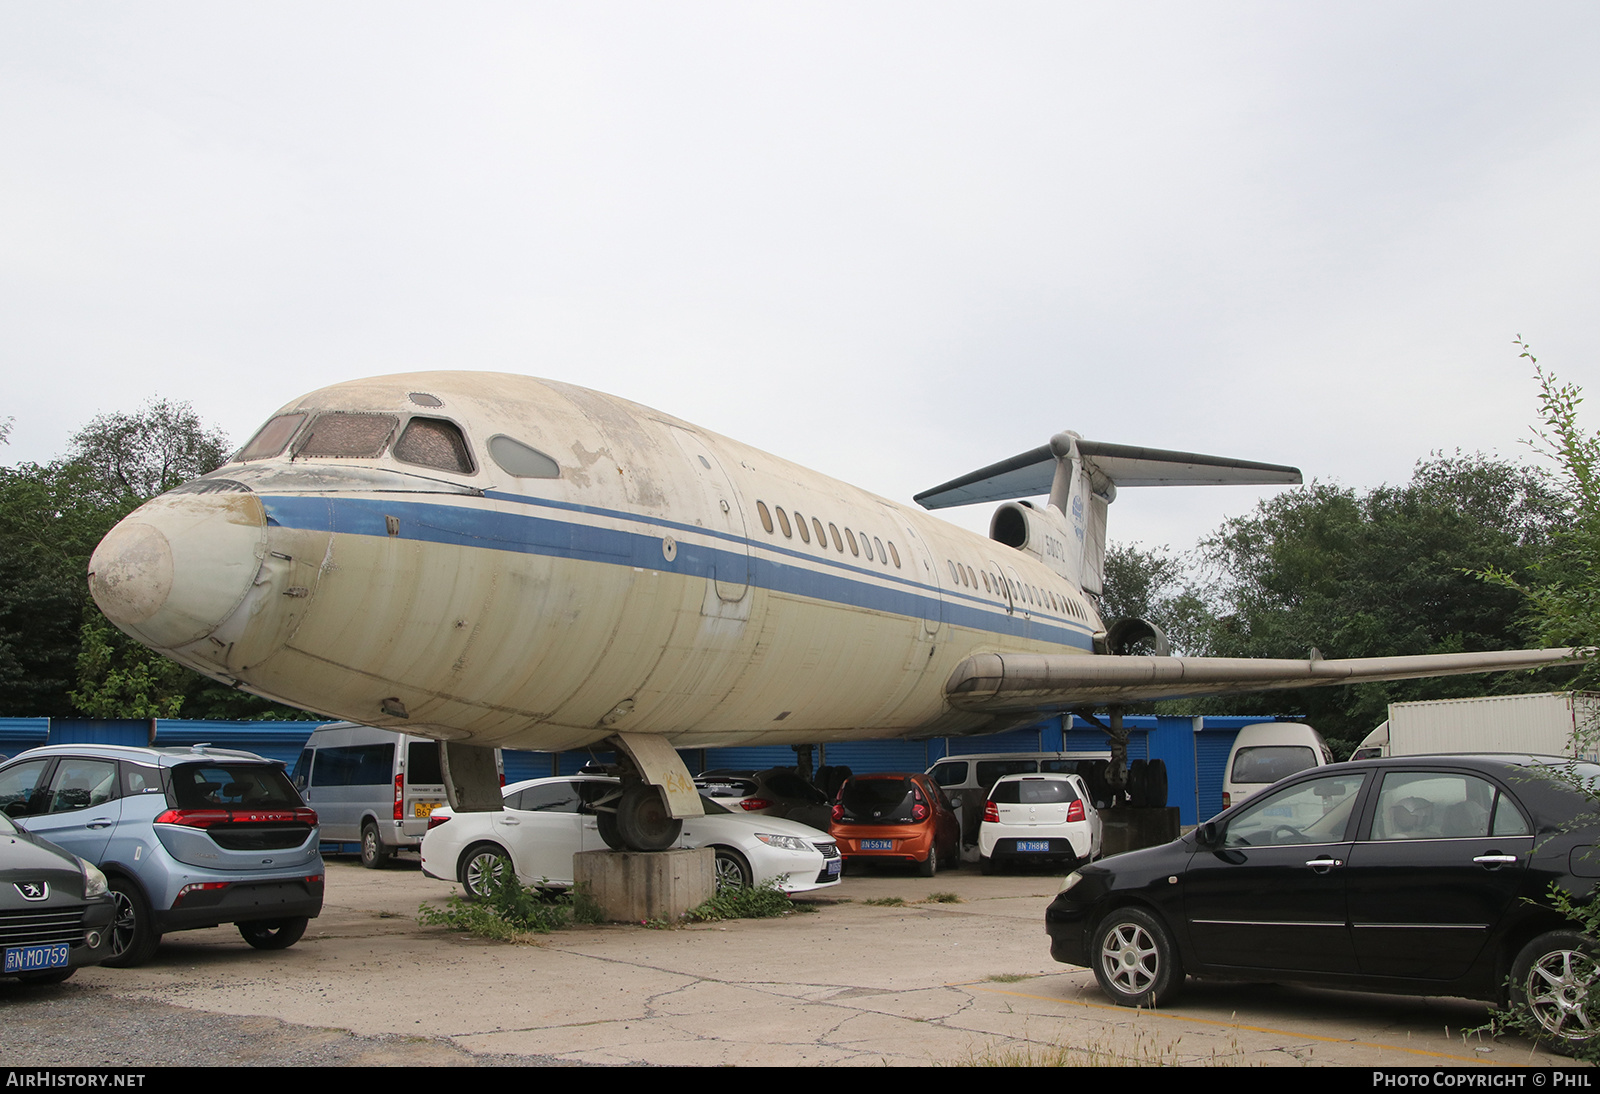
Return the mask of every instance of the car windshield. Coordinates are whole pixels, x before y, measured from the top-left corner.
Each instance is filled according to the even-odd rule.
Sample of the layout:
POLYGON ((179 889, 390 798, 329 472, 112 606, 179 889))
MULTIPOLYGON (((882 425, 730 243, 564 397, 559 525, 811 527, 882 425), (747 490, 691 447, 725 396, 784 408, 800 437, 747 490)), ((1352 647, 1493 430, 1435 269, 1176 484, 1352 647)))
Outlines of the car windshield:
POLYGON ((181 809, 230 808, 275 809, 294 809, 304 804, 281 768, 275 764, 234 762, 183 763, 174 768, 171 782, 172 804, 181 809))

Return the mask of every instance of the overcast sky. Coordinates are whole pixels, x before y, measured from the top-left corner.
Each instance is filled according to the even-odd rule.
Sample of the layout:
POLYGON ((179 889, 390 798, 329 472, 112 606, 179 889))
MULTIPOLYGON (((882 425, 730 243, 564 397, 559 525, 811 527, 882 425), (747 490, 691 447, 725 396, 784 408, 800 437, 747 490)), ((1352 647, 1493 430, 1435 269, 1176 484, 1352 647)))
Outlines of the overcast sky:
MULTIPOLYGON (((85 3, 0 0, 0 416, 16 419, 0 462, 52 459, 87 418, 159 396, 187 400, 240 443, 281 403, 324 384, 365 375, 433 368, 489 369, 560 378, 640 401, 897 499, 1074 429, 1091 438, 1295 464, 1311 477, 1362 487, 1403 480, 1431 449, 1516 453, 1535 411, 1534 385, 1511 340, 1520 332, 1553 371, 1600 394, 1600 6, 1590 3, 760 3, 85 3)), ((1244 487, 1125 491, 1111 513, 1111 538, 1184 548, 1262 495, 1244 487)), ((957 520, 986 528, 988 506, 957 513, 957 520)))

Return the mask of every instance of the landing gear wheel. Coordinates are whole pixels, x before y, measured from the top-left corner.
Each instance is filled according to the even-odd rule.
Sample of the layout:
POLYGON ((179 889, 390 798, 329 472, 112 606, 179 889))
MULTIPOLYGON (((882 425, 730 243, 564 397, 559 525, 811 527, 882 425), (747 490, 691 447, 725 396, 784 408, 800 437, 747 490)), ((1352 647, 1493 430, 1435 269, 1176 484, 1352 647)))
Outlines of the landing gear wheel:
POLYGON ((301 938, 309 922, 308 917, 292 917, 278 920, 242 922, 236 925, 244 939, 253 948, 263 950, 279 950, 288 948, 301 938))
POLYGON ((1537 937, 1521 950, 1511 969, 1511 1001, 1514 1007, 1525 1007, 1540 1026, 1539 1043, 1553 1052, 1569 1056, 1592 1043, 1600 1033, 1600 968, 1593 944, 1576 931, 1556 930, 1537 937))
POLYGON ((919 877, 930 878, 937 876, 938 866, 938 852, 936 846, 931 848, 926 859, 918 864, 919 877))
POLYGON ((603 841, 613 850, 627 850, 618 831, 616 814, 613 810, 597 809, 596 814, 597 829, 603 841))
POLYGON ((380 869, 387 863, 392 853, 383 845, 376 825, 369 821, 363 825, 361 835, 361 864, 367 869, 380 869))
POLYGON ((1162 759, 1150 759, 1146 764, 1144 775, 1145 804, 1147 808, 1165 808, 1168 801, 1168 781, 1166 765, 1162 759))
POLYGON ((715 868, 716 888, 718 895, 749 887, 753 884, 750 868, 742 855, 731 849, 719 847, 715 849, 715 868))
POLYGON ((152 912, 147 901, 138 887, 128 880, 118 877, 110 881, 109 890, 115 902, 115 913, 110 929, 111 938, 110 955, 102 963, 108 967, 127 968, 140 966, 149 960, 160 941, 161 935, 155 930, 152 912))
POLYGON ((1138 908, 1129 907, 1111 911, 1097 927, 1091 951, 1097 980, 1104 993, 1116 1003, 1123 1006, 1153 1008, 1163 1005, 1175 996, 1183 981, 1182 963, 1169 933, 1159 918, 1138 908))
POLYGON ((618 835, 627 849, 637 851, 660 851, 671 847, 678 839, 682 829, 682 820, 671 816, 662 791, 654 785, 641 782, 625 786, 615 814, 618 835))
POLYGON ((510 863, 505 851, 496 844, 485 843, 472 846, 462 858, 459 866, 458 877, 468 896, 474 899, 486 899, 492 894, 495 883, 507 875, 510 869, 510 863))

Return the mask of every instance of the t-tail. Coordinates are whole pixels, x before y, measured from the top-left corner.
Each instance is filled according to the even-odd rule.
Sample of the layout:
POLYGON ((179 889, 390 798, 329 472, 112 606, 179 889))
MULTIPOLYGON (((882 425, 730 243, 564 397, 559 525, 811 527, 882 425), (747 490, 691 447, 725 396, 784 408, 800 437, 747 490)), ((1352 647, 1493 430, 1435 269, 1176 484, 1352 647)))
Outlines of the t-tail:
POLYGON ((1086 440, 1073 431, 1057 433, 1047 444, 914 495, 917 502, 929 510, 984 502, 1005 501, 992 518, 992 538, 1034 556, 1086 592, 1098 597, 1102 593, 1108 507, 1115 499, 1119 487, 1210 485, 1294 485, 1304 481, 1297 467, 1086 440), (1049 501, 1041 509, 1023 499, 1046 495, 1049 501))

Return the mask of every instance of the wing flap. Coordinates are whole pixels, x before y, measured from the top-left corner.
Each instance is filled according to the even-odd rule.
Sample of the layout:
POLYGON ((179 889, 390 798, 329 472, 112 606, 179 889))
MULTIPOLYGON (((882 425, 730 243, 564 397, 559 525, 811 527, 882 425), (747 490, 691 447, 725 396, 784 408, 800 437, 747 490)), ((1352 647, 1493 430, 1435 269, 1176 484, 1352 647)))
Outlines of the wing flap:
POLYGON ((1535 668, 1592 657, 1594 650, 1545 649, 1348 659, 1282 660, 1278 659, 1114 656, 1079 654, 979 654, 967 658, 955 669, 946 686, 947 700, 958 709, 997 713, 1068 708, 1074 706, 1138 702, 1211 695, 1535 668))

